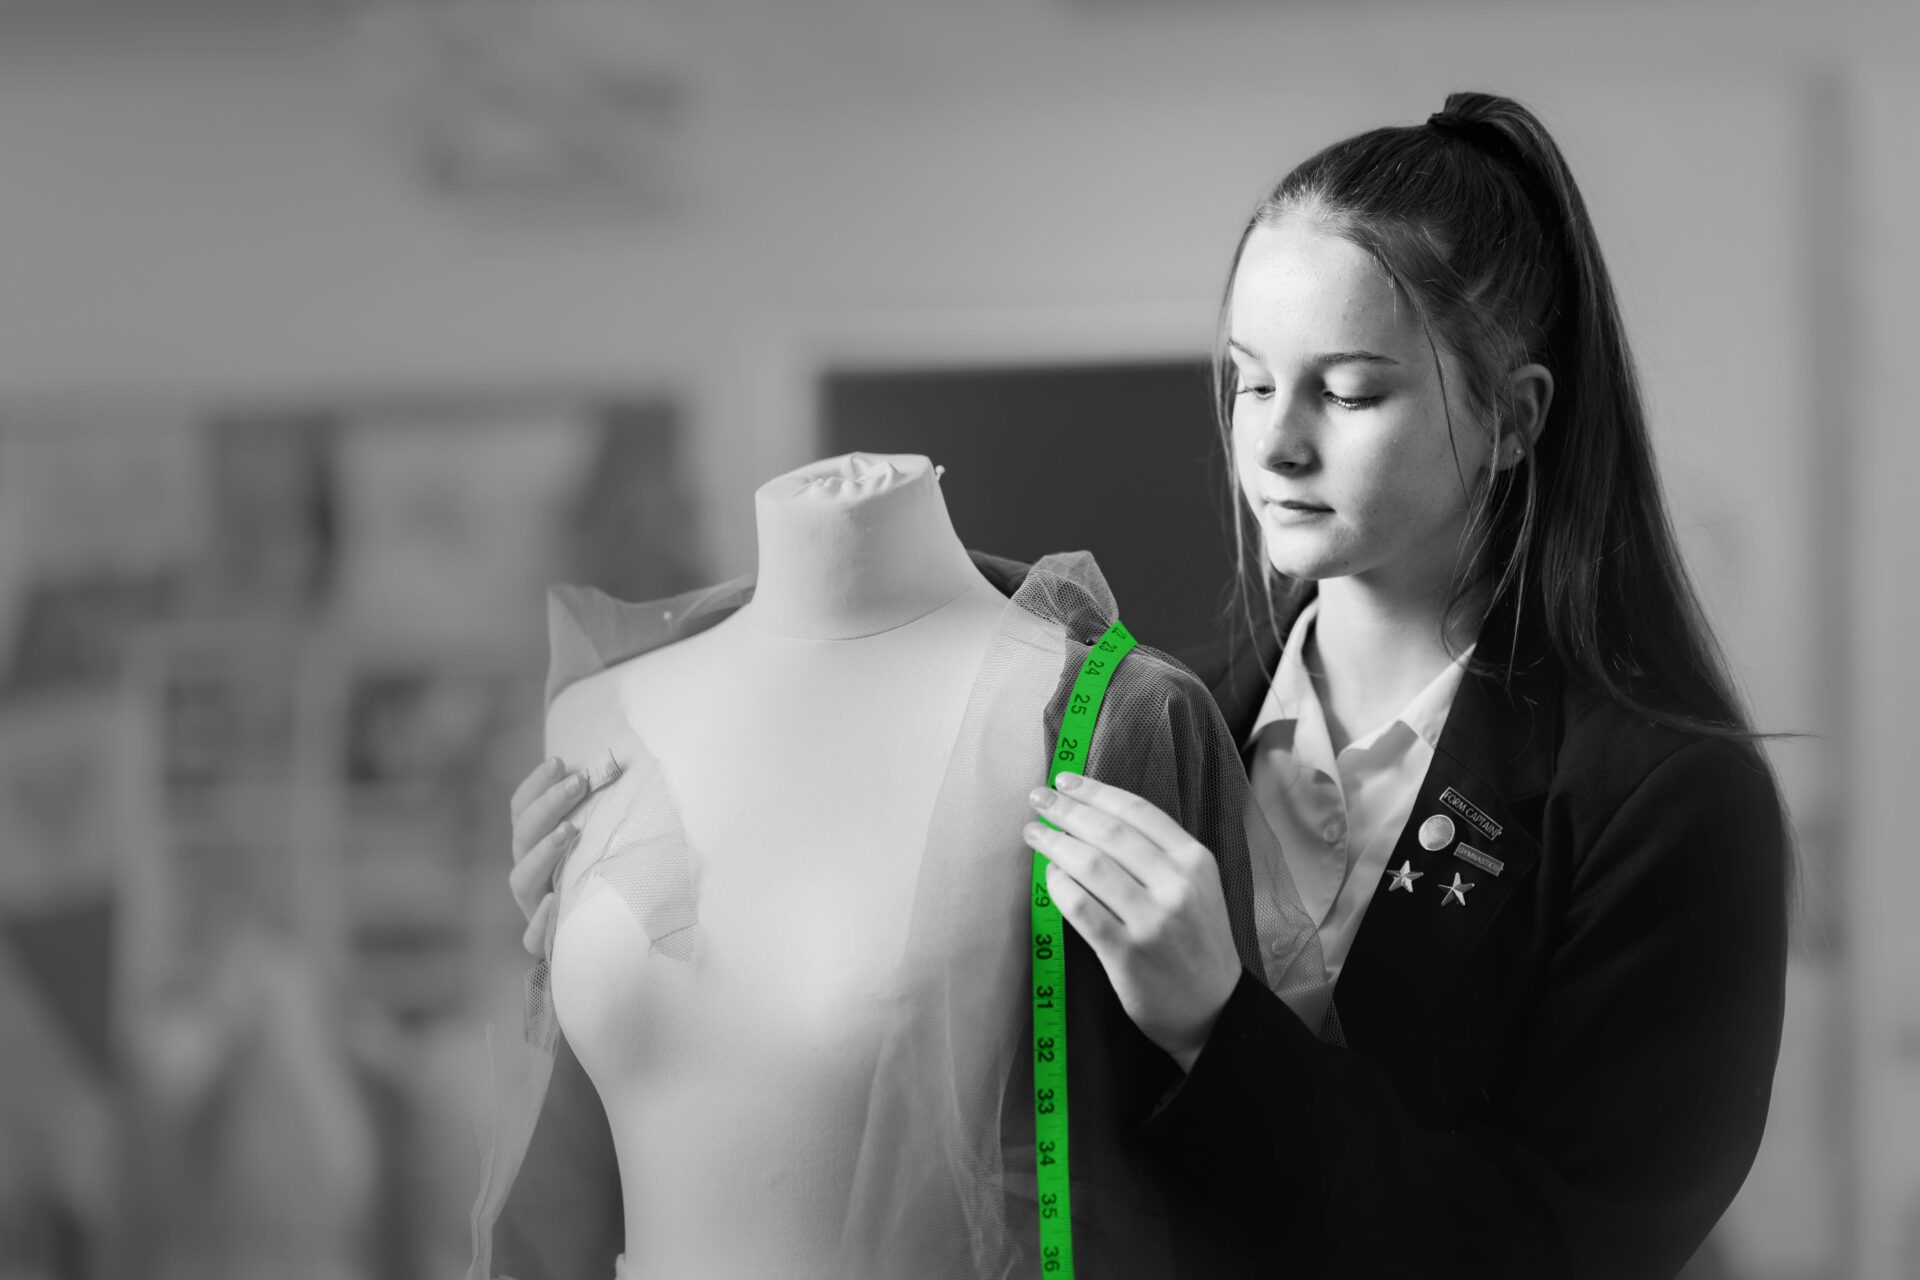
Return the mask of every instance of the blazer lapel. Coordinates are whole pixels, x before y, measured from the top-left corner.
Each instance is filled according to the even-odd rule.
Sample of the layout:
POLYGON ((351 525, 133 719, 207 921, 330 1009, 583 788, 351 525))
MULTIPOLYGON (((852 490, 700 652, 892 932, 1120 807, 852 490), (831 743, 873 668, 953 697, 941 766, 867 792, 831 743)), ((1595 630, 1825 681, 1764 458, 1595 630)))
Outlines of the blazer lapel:
MULTIPOLYGON (((1560 669, 1539 629, 1521 626, 1509 608, 1488 616, 1475 655, 1498 671, 1516 656, 1511 680, 1469 672, 1460 685, 1429 768, 1337 980, 1334 1003, 1346 1041, 1359 1048, 1412 1034, 1424 1024, 1501 907, 1531 872, 1540 855, 1540 825, 1559 735, 1560 669), (1437 816, 1447 821, 1428 828, 1432 850, 1421 842, 1422 826, 1437 816)), ((1243 744, 1264 699, 1291 623, 1313 594, 1309 589, 1292 602, 1273 631, 1262 623, 1251 645, 1243 635, 1200 667, 1249 770, 1252 754, 1243 744)))
POLYGON ((1469 673, 1457 693, 1433 759, 1337 980, 1334 1001, 1347 1042, 1357 1048, 1381 1045, 1414 1034, 1423 1027, 1493 919, 1533 869, 1540 856, 1540 823, 1558 735, 1558 688, 1552 664, 1541 661, 1506 685, 1492 677, 1469 673))

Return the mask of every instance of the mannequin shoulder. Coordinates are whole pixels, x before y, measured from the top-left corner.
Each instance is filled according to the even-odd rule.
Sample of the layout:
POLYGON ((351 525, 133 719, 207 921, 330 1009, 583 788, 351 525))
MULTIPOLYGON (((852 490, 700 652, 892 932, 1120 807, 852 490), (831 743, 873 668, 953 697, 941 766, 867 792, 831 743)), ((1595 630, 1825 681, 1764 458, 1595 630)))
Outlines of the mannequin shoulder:
POLYGON ((569 768, 582 768, 612 745, 627 728, 623 710, 624 705, 617 677, 618 666, 585 676, 564 687, 550 701, 545 720, 546 752, 562 759, 569 768))
POLYGON ((642 706, 655 707, 679 703, 691 691, 711 687, 725 672, 733 654, 723 625, 619 661, 576 680, 560 689, 549 703, 546 722, 549 751, 571 761, 571 748, 593 753, 631 731, 631 709, 642 706))

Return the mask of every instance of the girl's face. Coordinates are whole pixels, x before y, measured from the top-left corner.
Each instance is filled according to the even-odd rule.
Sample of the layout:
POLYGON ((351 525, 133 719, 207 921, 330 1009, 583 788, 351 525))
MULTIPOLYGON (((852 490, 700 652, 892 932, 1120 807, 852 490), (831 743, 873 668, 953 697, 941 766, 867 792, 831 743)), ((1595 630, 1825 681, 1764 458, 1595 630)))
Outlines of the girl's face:
POLYGON ((1232 284, 1229 306, 1229 350, 1237 375, 1231 420, 1237 480, 1262 529, 1265 555, 1279 573, 1308 580, 1348 577, 1394 592, 1426 594, 1444 587, 1454 571, 1470 500, 1491 462, 1492 445, 1456 393, 1464 375, 1450 355, 1441 352, 1457 430, 1450 432, 1433 354, 1418 318, 1383 269, 1357 245, 1315 227, 1310 218, 1294 215, 1250 233, 1232 284))

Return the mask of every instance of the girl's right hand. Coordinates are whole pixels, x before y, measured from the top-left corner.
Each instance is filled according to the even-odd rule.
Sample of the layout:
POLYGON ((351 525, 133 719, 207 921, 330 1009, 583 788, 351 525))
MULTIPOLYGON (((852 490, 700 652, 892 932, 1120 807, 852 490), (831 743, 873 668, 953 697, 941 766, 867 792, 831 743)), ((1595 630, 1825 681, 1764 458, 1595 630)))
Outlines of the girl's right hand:
POLYGON ((524 949, 537 958, 542 957, 548 918, 553 909, 553 881, 561 860, 579 836, 577 824, 564 820, 589 793, 589 782, 583 773, 566 773, 560 759, 550 758, 542 762, 519 784, 510 802, 513 867, 508 878, 512 894, 528 923, 522 939, 524 949))

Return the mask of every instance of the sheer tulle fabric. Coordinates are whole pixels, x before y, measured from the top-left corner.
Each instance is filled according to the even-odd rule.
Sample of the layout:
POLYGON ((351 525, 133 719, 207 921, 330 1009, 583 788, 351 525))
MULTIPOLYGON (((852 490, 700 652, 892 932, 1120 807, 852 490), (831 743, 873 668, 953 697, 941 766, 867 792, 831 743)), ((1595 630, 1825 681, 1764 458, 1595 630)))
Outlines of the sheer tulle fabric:
MULTIPOLYGON (((1046 557, 1019 578, 1019 565, 975 553, 982 572, 1014 589, 979 669, 926 834, 903 965, 890 986, 890 1014, 876 1061, 855 1165, 822 1174, 849 1179, 840 1274, 872 1280, 975 1280, 1038 1273, 1027 944, 1030 855, 1019 838, 1028 791, 1043 779, 1074 678, 1089 649, 1117 616, 1116 604, 1091 556, 1077 552, 1046 557)), ((1312 1026, 1335 1036, 1318 938, 1248 790, 1235 745, 1203 685, 1179 663, 1143 643, 1118 667, 1090 747, 1088 774, 1138 793, 1170 814, 1217 857, 1242 961, 1312 1026)), ((621 776, 589 800, 576 849, 563 872, 547 938, 591 890, 618 892, 660 957, 682 959, 700 917, 678 809, 645 745, 630 734, 615 749, 621 776)), ((589 590, 556 588, 549 607, 554 649, 547 697, 592 672, 712 626, 752 596, 750 578, 669 600, 630 606, 589 590)), ((529 975, 525 1035, 529 1064, 520 1094, 500 1115, 473 1216, 474 1257, 468 1280, 492 1278, 492 1236, 540 1111, 559 1037, 544 960, 529 975)), ((1076 1231, 1083 1201, 1152 1196, 1148 1182, 1075 1166, 1076 1231)), ((1156 1222, 1150 1205, 1136 1215, 1116 1203, 1111 1222, 1156 1222)), ((1099 1069, 1082 1057, 1076 1072, 1099 1069)))

